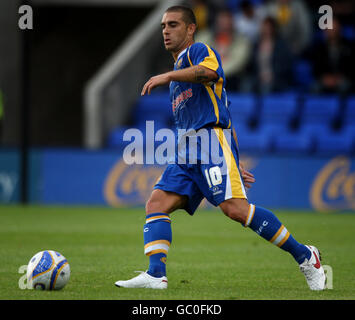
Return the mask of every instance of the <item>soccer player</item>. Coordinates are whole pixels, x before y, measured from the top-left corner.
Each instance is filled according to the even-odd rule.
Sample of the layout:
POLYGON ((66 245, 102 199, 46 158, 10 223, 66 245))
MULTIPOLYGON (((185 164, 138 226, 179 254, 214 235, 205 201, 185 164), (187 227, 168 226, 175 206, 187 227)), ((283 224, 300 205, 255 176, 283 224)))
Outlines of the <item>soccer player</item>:
MULTIPOLYGON (((228 140, 227 129, 233 130, 225 88, 225 79, 219 54, 206 44, 193 42, 196 29, 196 20, 192 10, 183 6, 174 6, 167 9, 162 19, 161 25, 165 48, 171 53, 175 61, 174 70, 151 78, 144 85, 141 95, 150 94, 151 90, 159 86, 170 85, 170 94, 175 122, 178 129, 193 129, 197 133, 204 129, 219 142, 219 153, 223 154, 225 166, 217 165, 211 161, 202 162, 200 157, 194 164, 176 162, 168 165, 146 204, 146 223, 143 228, 144 240, 144 252, 149 258, 149 269, 132 279, 115 283, 117 287, 167 289, 166 264, 167 254, 172 240, 171 221, 170 214, 178 209, 184 209, 192 216, 204 197, 215 206, 219 206, 225 215, 251 229, 268 241, 291 254, 298 264, 311 290, 323 290, 325 286, 325 273, 320 261, 320 255, 317 247, 302 245, 289 233, 287 229, 271 211, 248 202, 245 190, 254 181, 254 177, 240 166, 236 136, 228 140)), ((212 160, 215 151, 210 150, 208 159, 212 160)), ((199 139, 199 146, 203 148, 199 139)))

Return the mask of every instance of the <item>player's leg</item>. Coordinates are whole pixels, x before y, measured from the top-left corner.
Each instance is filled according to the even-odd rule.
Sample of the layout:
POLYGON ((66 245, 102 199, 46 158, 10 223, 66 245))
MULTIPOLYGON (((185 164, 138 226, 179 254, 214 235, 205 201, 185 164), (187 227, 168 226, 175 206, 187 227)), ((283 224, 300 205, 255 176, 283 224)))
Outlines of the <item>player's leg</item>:
POLYGON ((166 260, 168 251, 172 240, 171 221, 169 214, 178 209, 184 209, 192 216, 203 198, 198 188, 182 166, 176 165, 169 165, 156 185, 149 199, 146 204, 146 222, 143 228, 144 240, 144 252, 149 258, 149 269, 138 276, 132 279, 125 281, 118 281, 114 284, 119 287, 164 289, 167 288, 166 268, 166 260))
POLYGON ((307 272, 304 272, 308 283, 311 289, 323 289, 325 280, 324 271, 319 262, 319 253, 316 248, 303 245, 296 240, 279 220, 274 213, 264 208, 253 205, 248 202, 240 172, 239 171, 239 158, 237 145, 235 139, 228 143, 224 133, 221 129, 214 129, 219 140, 227 166, 227 169, 222 179, 218 179, 219 187, 224 189, 224 199, 217 200, 220 207, 224 214, 246 227, 248 227, 265 239, 284 250, 290 253, 300 266, 302 271, 304 265, 307 272), (224 183, 225 179, 229 183, 224 183))
MULTIPOLYGON (((254 206, 248 202, 242 178, 239 169, 239 156, 236 142, 233 138, 228 142, 226 135, 228 133, 219 128, 215 128, 214 131, 219 141, 220 148, 222 149, 224 160, 226 164, 227 170, 225 170, 225 180, 229 182, 225 184, 224 200, 219 202, 219 205, 225 215, 251 229, 262 237, 283 249, 291 253, 295 259, 300 264, 311 255, 310 250, 305 246, 297 242, 290 234, 284 226, 272 212, 263 208, 254 206)), ((223 179, 221 184, 223 187, 223 179)))
POLYGON ((187 201, 187 197, 179 194, 158 189, 154 189, 146 204, 146 222, 143 228, 144 240, 144 252, 149 258, 149 268, 147 272, 150 275, 154 277, 161 277, 166 276, 166 261, 169 248, 172 241, 171 220, 169 214, 180 208, 185 208, 187 201))
POLYGON ((247 199, 228 199, 220 204, 220 207, 224 214, 236 221, 240 222, 243 226, 248 227, 265 239, 284 250, 290 253, 299 264, 310 258, 311 254, 310 250, 304 245, 296 241, 283 224, 279 220, 274 213, 266 209, 248 203, 247 199))
POLYGON ((239 222, 244 226, 250 228, 263 238, 282 249, 290 253, 300 266, 300 270, 304 273, 307 282, 311 290, 323 290, 325 287, 326 276, 320 262, 321 259, 320 254, 317 248, 313 246, 307 246, 300 243, 293 237, 287 229, 272 212, 266 209, 249 204, 246 199, 230 199, 221 203, 220 207, 225 214, 232 219, 239 222))
POLYGON ((143 228, 144 240, 144 252, 149 258, 149 269, 137 276, 129 280, 124 281, 120 280, 115 283, 116 287, 135 288, 167 289, 166 264, 166 260, 168 252, 172 239, 171 222, 169 214, 176 210, 185 206, 187 201, 186 196, 157 189, 154 189, 146 205, 146 222, 143 228))

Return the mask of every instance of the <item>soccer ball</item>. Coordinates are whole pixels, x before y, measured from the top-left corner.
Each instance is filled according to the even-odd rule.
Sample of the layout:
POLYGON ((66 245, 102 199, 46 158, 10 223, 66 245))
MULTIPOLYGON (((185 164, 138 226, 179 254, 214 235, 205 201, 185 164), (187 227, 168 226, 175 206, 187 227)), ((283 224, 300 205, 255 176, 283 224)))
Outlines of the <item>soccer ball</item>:
POLYGON ((66 285, 69 280, 70 276, 70 268, 69 264, 67 260, 63 255, 58 252, 51 250, 46 250, 36 253, 30 260, 27 267, 27 281, 30 288, 42 290, 57 290, 61 289, 66 285))

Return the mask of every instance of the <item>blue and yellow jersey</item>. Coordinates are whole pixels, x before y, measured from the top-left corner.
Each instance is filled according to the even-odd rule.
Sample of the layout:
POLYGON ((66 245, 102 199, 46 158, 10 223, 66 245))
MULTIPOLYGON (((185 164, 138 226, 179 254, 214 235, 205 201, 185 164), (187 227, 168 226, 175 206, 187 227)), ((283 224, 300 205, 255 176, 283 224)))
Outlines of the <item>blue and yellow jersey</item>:
POLYGON ((213 70, 218 74, 218 79, 209 83, 196 83, 172 81, 170 84, 170 96, 175 122, 177 129, 192 129, 197 130, 204 127, 211 127, 215 126, 223 128, 231 128, 231 120, 225 88, 225 78, 219 54, 214 49, 203 43, 194 43, 179 54, 174 66, 174 70, 184 69, 196 65, 203 66, 213 70))

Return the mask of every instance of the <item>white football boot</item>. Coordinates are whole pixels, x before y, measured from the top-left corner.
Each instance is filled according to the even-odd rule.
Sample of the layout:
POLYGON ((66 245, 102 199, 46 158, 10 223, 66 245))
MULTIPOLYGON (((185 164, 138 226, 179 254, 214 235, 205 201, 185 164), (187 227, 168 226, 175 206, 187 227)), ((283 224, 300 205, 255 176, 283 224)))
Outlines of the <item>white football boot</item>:
POLYGON ((132 288, 140 288, 161 289, 167 289, 168 283, 167 277, 165 276, 157 278, 150 275, 146 272, 140 271, 135 271, 141 273, 137 276, 129 280, 124 281, 120 280, 114 283, 117 287, 132 288))
POLYGON ((321 258, 319 250, 315 246, 306 246, 311 252, 311 256, 309 260, 307 259, 301 264, 299 266, 301 271, 305 276, 307 282, 311 290, 324 290, 326 286, 326 276, 323 268, 321 264, 321 258))

